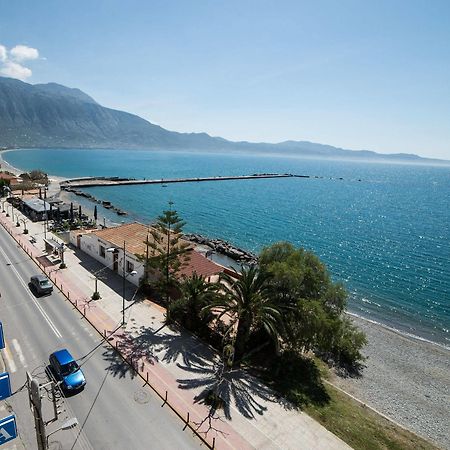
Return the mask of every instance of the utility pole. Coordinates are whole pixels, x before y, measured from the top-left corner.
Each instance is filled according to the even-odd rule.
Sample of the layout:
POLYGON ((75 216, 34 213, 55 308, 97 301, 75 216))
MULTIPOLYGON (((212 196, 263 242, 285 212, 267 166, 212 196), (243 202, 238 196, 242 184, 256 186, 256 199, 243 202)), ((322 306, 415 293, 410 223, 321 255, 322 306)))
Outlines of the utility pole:
POLYGON ((40 393, 40 387, 39 382, 35 379, 27 372, 27 381, 29 397, 30 405, 33 413, 35 424, 37 443, 38 450, 47 450, 47 443, 45 425, 42 415, 42 407, 40 393))

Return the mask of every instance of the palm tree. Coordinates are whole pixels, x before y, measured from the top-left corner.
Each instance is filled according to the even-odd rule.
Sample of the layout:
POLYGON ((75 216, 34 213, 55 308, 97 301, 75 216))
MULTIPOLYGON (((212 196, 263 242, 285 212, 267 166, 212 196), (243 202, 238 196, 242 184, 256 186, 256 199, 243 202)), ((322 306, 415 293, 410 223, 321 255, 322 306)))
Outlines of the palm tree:
POLYGON ((209 305, 205 309, 219 312, 218 321, 225 315, 231 317, 230 332, 236 331, 234 337, 234 363, 239 363, 245 352, 251 332, 262 328, 275 339, 279 337, 280 325, 280 310, 270 297, 267 287, 267 277, 258 271, 258 267, 243 268, 239 278, 235 279, 227 274, 221 274, 221 285, 222 295, 209 305))
POLYGON ((178 308, 184 317, 185 323, 187 328, 192 330, 200 327, 208 322, 208 313, 204 308, 216 300, 218 293, 218 288, 217 284, 207 282, 203 277, 194 272, 192 276, 187 278, 182 282, 181 287, 182 298, 178 304, 178 308))

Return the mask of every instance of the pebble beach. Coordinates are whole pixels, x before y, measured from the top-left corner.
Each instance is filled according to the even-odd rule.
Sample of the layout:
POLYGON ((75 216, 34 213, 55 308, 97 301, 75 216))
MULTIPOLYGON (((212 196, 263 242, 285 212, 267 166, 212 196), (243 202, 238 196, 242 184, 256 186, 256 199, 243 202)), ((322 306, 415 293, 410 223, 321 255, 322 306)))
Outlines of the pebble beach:
POLYGON ((446 449, 450 449, 450 350, 441 346, 409 337, 375 323, 356 317, 352 317, 356 324, 366 333, 368 340, 364 353, 368 357, 361 378, 342 378, 335 376, 332 381, 336 385, 368 405, 410 430, 446 449))

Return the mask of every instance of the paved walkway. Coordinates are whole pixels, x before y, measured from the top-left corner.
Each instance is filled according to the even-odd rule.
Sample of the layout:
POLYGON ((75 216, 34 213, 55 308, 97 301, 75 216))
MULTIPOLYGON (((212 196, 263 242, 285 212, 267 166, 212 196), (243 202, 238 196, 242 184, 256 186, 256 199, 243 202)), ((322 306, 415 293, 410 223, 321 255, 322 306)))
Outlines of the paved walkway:
MULTIPOLYGON (((170 329, 164 325, 164 309, 148 300, 135 296, 135 287, 127 282, 125 300, 126 327, 120 327, 122 320, 122 279, 108 269, 102 270, 102 265, 77 249, 67 248, 64 258, 68 268, 61 270, 58 265, 51 265, 44 255, 43 224, 27 221, 28 234, 23 234, 23 221, 20 227, 0 210, 0 222, 49 277, 68 299, 102 335, 106 335, 112 349, 104 356, 111 361, 111 369, 115 376, 121 376, 128 371, 133 375, 134 369, 165 402, 193 429, 211 446, 221 449, 350 449, 346 444, 304 413, 299 412, 256 379, 241 370, 222 373, 219 359, 212 349, 187 332, 170 329), (224 408, 213 412, 202 401, 206 392, 213 388, 217 388, 222 398, 226 400, 224 408), (94 301, 90 299, 95 286, 94 272, 98 272, 98 289, 102 299, 94 301)), ((25 218, 14 209, 20 219, 25 218)))

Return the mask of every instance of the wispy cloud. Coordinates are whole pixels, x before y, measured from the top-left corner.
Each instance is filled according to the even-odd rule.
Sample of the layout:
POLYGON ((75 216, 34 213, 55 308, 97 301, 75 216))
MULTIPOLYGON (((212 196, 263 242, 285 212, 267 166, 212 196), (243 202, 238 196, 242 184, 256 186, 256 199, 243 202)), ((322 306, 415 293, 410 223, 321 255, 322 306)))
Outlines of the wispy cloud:
POLYGON ((0 74, 9 77, 19 79, 23 81, 32 76, 32 72, 30 68, 26 67, 23 63, 39 58, 39 52, 37 49, 23 45, 18 45, 9 50, 4 46, 0 44, 0 74))

